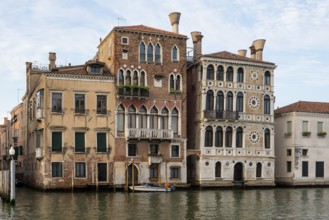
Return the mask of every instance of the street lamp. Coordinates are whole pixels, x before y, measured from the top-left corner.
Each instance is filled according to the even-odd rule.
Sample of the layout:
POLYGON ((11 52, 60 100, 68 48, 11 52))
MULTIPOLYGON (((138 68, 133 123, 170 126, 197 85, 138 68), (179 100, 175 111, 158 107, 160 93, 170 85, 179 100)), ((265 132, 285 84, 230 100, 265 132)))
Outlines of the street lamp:
POLYGON ((15 159, 14 161, 15 150, 12 145, 9 151, 9 153, 11 157, 11 169, 10 167, 11 173, 11 183, 10 198, 10 202, 11 204, 15 204, 15 159))

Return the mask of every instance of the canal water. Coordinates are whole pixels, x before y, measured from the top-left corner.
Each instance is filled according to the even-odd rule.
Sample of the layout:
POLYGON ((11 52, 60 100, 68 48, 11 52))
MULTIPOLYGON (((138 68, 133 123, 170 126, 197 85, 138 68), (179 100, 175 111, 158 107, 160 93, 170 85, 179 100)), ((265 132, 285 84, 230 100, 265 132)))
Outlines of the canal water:
POLYGON ((184 219, 273 219, 329 219, 329 188, 285 188, 263 189, 237 190, 198 190, 176 191, 168 193, 135 193, 113 192, 55 192, 41 192, 28 188, 25 187, 16 189, 16 206, 11 206, 3 201, 0 207, 0 219, 50 219, 63 220, 68 219, 72 220, 95 219, 138 219, 142 220, 153 219, 159 220, 166 219, 171 219, 175 220, 184 219))

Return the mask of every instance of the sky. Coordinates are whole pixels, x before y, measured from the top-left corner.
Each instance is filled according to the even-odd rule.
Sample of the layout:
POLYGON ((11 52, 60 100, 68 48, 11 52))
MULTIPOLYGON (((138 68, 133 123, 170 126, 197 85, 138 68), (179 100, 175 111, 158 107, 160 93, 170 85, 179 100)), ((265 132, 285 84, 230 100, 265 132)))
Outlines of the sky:
POLYGON ((249 47, 255 39, 266 39, 263 55, 263 60, 275 63, 277 67, 274 72, 275 109, 301 100, 310 101, 329 102, 329 73, 328 69, 329 57, 329 0, 207 0, 202 1, 198 0, 90 0, 86 1, 74 0, 0 0, 0 9, 0 123, 6 117, 10 118, 10 111, 20 103, 26 88, 26 62, 31 62, 37 65, 49 65, 48 56, 49 52, 55 52, 57 56, 56 64, 60 66, 84 64, 96 54, 100 38, 104 38, 115 26, 132 25, 144 25, 170 31, 172 30, 168 15, 172 12, 181 12, 179 28, 179 33, 189 36, 187 47, 193 47, 190 35, 191 31, 202 31, 202 50, 203 54, 225 51, 236 53, 240 49, 248 49, 247 56, 251 57, 249 47))

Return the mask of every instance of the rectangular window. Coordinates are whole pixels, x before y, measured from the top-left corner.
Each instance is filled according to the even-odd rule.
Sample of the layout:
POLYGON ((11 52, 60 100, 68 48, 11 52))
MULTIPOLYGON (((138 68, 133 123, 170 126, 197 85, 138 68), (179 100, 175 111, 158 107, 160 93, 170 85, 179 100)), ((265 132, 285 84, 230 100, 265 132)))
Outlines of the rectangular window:
POLYGON ((287 161, 287 172, 291 172, 291 161, 287 161))
POLYGON ((127 50, 123 50, 122 53, 122 59, 123 59, 127 60, 128 58, 128 51, 127 50))
POLYGON ((172 178, 179 179, 180 177, 180 167, 170 167, 170 178, 172 178))
POLYGON ((180 156, 179 153, 179 145, 172 145, 171 148, 171 157, 179 157, 180 156))
POLYGON ((157 178, 158 178, 158 164, 151 164, 150 167, 150 178, 154 178, 152 179, 157 178))
POLYGON ((52 132, 52 151, 55 152, 61 152, 62 150, 62 132, 52 132))
POLYGON ((302 177, 308 177, 308 161, 302 161, 302 177))
POLYGON ((285 135, 286 137, 290 137, 292 133, 292 122, 291 121, 287 121, 286 127, 286 131, 285 135))
POLYGON ((159 146, 156 144, 151 144, 150 147, 150 154, 153 156, 157 156, 159 152, 159 146))
POLYGON ((52 162, 52 177, 62 177, 63 173, 62 175, 62 162, 52 162))
POLYGON ((302 121, 302 132, 308 132, 308 121, 302 121))
POLYGON ((322 161, 317 161, 316 164, 316 177, 324 177, 324 162, 322 161))
POLYGON ((128 156, 137 156, 137 145, 135 144, 128 144, 128 156))
POLYGON ((98 181, 101 182, 106 182, 107 180, 107 164, 105 163, 99 163, 97 164, 98 174, 98 181))
POLYGON ((288 149, 287 152, 287 156, 291 156, 292 151, 290 150, 292 149, 288 149))
POLYGON ((107 114, 107 96, 105 95, 97 95, 97 114, 107 114))
POLYGON ((317 122, 317 132, 318 134, 323 132, 323 122, 317 122))
POLYGON ((75 113, 85 113, 85 95, 83 94, 75 94, 75 113))
POLYGON ((97 133, 97 152, 106 152, 107 145, 106 142, 107 144, 106 137, 106 133, 97 133))
POLYGON ((62 112, 62 93, 52 93, 52 112, 62 112))
POLYGON ((90 66, 90 72, 96 74, 100 74, 101 72, 101 67, 97 66, 90 66))
POLYGON ((86 176, 86 163, 82 162, 76 162, 75 165, 75 177, 80 178, 85 178, 86 176))
POLYGON ((81 132, 76 132, 75 135, 75 152, 85 152, 85 133, 81 132))
POLYGON ((308 154, 308 150, 307 149, 303 149, 302 152, 302 156, 307 156, 308 154))
POLYGON ((129 38, 127 37, 121 37, 121 44, 125 45, 129 45, 129 38))
POLYGON ((43 103, 44 97, 44 90, 42 89, 38 91, 36 95, 36 107, 37 109, 42 108, 44 108, 44 101, 43 103))

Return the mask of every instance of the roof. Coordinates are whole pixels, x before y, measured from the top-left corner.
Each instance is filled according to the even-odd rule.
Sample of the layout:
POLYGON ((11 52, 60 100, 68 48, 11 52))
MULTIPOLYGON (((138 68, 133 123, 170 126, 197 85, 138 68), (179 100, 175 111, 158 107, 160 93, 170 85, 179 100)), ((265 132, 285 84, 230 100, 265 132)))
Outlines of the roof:
POLYGON ((203 55, 203 57, 210 57, 224 59, 234 60, 243 61, 258 63, 274 65, 276 64, 270 62, 262 61, 247 57, 236 54, 231 53, 227 51, 223 51, 221 52, 220 52, 208 54, 203 55))
POLYGON ((329 103, 321 102, 314 102, 302 101, 298 101, 298 102, 285 106, 281 108, 276 109, 274 112, 275 115, 284 114, 282 113, 299 112, 318 113, 325 113, 329 114, 329 103))
MULTIPOLYGON (((48 73, 54 74, 59 73, 57 74, 74 75, 97 75, 99 74, 94 74, 88 73, 87 68, 86 70, 86 65, 90 65, 95 64, 102 65, 102 62, 97 62, 89 61, 84 65, 69 66, 63 67, 58 67, 50 72, 48 73)), ((98 75, 100 76, 104 75, 108 76, 111 76, 111 74, 109 70, 103 65, 103 74, 98 75)))
POLYGON ((120 26, 114 27, 114 30, 121 30, 125 31, 138 32, 154 34, 165 35, 169 35, 177 37, 188 38, 186 37, 188 36, 177 33, 164 30, 154 28, 142 25, 138 25, 134 26, 120 26))

